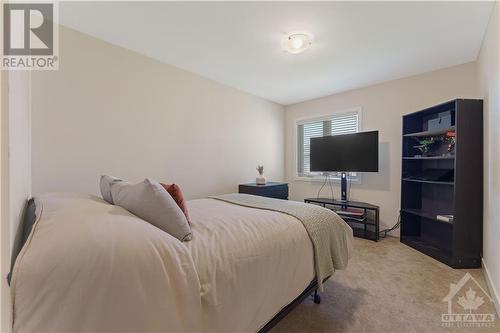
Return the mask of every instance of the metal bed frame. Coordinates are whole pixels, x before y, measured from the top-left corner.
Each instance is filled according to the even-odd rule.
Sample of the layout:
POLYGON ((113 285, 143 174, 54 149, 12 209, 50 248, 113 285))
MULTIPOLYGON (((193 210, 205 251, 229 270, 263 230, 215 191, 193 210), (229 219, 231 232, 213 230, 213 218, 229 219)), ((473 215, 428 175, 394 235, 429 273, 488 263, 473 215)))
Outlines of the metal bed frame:
MULTIPOLYGON (((310 296, 314 293, 313 298, 314 296, 314 303, 319 304, 321 303, 321 298, 318 292, 318 284, 315 278, 309 285, 301 294, 290 303, 286 306, 258 331, 258 333, 265 333, 272 329, 273 327, 287 315, 298 305, 305 299, 310 296)), ((330 277, 327 277, 322 281, 325 282, 330 277)))

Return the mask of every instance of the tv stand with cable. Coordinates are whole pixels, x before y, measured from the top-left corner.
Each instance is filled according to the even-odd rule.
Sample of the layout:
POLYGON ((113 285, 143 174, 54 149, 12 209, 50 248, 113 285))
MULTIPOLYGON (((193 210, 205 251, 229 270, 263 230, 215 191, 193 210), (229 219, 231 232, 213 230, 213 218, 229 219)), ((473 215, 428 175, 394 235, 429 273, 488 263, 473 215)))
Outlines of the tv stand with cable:
MULTIPOLYGON (((303 201, 307 203, 319 205, 329 209, 335 212, 349 224, 353 230, 354 236, 375 241, 378 241, 380 232, 379 227, 379 206, 373 205, 368 203, 344 200, 338 200, 326 198, 307 198, 303 201)), ((344 176, 342 179, 346 179, 344 176)))
POLYGON ((346 202, 347 202, 347 179, 348 175, 346 172, 342 172, 341 175, 341 201, 346 202))

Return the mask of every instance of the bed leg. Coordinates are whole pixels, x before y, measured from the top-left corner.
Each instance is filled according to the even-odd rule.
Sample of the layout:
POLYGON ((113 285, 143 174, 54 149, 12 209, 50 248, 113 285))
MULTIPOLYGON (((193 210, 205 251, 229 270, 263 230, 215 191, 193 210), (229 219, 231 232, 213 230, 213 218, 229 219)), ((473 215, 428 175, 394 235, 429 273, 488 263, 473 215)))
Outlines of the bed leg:
POLYGON ((316 304, 320 304, 321 302, 321 298, 319 294, 318 293, 317 288, 314 293, 314 303, 316 304))

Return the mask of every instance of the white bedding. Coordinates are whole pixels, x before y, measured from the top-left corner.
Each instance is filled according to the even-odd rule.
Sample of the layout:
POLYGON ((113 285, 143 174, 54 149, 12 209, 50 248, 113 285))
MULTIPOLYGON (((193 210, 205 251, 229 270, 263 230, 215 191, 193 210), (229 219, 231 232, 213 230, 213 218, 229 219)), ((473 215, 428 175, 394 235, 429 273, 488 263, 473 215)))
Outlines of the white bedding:
POLYGON ((214 331, 255 332, 302 292, 314 278, 313 248, 307 232, 300 221, 291 216, 276 212, 244 207, 212 199, 201 199, 188 202, 189 213, 192 219, 193 241, 185 243, 192 255, 200 279, 204 321, 204 326, 214 331))
POLYGON ((117 206, 113 206, 94 196, 63 193, 47 195, 40 198, 37 204, 43 206, 41 217, 16 262, 11 286, 14 310, 14 331, 58 332, 79 331, 159 331, 256 332, 279 311, 301 293, 314 278, 313 248, 302 223, 294 217, 276 212, 243 207, 212 199, 189 200, 188 206, 192 224, 193 241, 183 243, 117 206))

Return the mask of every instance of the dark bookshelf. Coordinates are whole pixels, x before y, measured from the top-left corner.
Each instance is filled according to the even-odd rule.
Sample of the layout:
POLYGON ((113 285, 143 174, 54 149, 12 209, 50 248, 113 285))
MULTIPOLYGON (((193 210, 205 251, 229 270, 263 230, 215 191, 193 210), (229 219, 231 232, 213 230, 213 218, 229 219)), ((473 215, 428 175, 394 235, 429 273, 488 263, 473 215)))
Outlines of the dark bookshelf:
POLYGON ((403 116, 401 202, 401 242, 454 268, 481 268, 482 243, 483 195, 483 131, 482 100, 458 99, 403 116), (426 153, 418 149, 421 140, 432 137, 437 140, 426 153), (446 179, 427 177, 429 170, 448 171, 446 179), (453 215, 453 221, 447 222, 436 219, 438 215, 453 215), (456 139, 452 150, 448 145, 452 136, 456 139), (442 126, 440 120, 445 119, 442 126))

